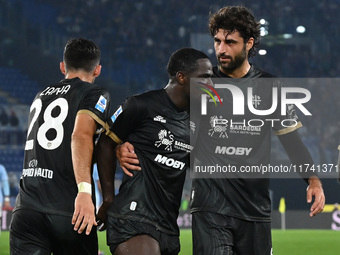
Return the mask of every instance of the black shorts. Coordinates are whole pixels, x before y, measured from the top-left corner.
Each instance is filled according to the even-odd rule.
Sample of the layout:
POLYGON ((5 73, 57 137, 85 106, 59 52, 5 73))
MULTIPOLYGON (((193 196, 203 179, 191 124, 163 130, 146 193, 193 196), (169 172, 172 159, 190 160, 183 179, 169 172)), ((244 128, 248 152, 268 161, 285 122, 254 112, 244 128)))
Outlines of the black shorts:
POLYGON ((120 219, 109 216, 107 222, 107 244, 110 248, 111 253, 113 254, 118 245, 137 235, 148 235, 157 241, 158 241, 162 255, 176 255, 180 252, 180 247, 179 236, 175 235, 168 235, 160 231, 150 224, 145 223, 126 219, 120 219))
POLYGON ((194 212, 192 216, 193 254, 196 255, 253 255, 272 255, 271 227, 270 222, 256 222, 248 221, 215 213, 205 212, 194 212))
POLYGON ((98 255, 98 241, 96 227, 93 228, 89 236, 84 233, 80 234, 73 230, 73 226, 71 222, 72 217, 48 214, 34 211, 21 209, 14 212, 12 218, 10 228, 10 255, 22 255, 31 254, 48 255, 52 253, 56 255, 60 254, 64 255, 66 254, 73 255, 77 254, 82 255, 98 255))

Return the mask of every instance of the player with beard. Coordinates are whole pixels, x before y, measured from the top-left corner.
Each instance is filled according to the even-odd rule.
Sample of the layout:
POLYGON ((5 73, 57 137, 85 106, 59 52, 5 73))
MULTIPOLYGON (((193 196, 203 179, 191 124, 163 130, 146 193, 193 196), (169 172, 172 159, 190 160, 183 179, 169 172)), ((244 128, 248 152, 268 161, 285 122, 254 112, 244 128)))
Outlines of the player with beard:
MULTIPOLYGON (((269 196, 269 178, 194 178, 192 183, 191 210, 193 218, 193 251, 194 255, 219 254, 247 254, 258 255, 271 254, 272 249, 271 238, 271 227, 270 222, 271 204, 269 196)), ((195 145, 195 157, 201 161, 222 165, 232 164, 236 166, 269 164, 270 156, 271 128, 278 137, 293 164, 298 166, 306 164, 312 165, 313 161, 308 151, 302 142, 298 134, 297 129, 302 126, 293 111, 287 111, 287 116, 282 116, 276 113, 268 117, 276 119, 294 119, 298 125, 294 127, 286 128, 279 125, 270 126, 270 121, 264 125, 256 135, 248 134, 229 134, 227 139, 217 138, 208 135, 210 124, 206 121, 200 122, 198 138, 195 145), (218 155, 214 153, 217 145, 234 148, 247 148, 242 155, 218 155)), ((260 40, 260 25, 248 9, 241 6, 223 7, 210 17, 209 24, 210 32, 214 39, 214 44, 218 65, 213 68, 214 76, 218 78, 229 78, 233 83, 241 88, 242 84, 255 78, 274 79, 273 75, 264 72, 249 63, 249 57, 254 56, 260 40)), ((308 184, 307 193, 307 202, 311 204, 313 195, 315 199, 311 207, 310 216, 314 216, 323 210, 325 199, 320 179, 308 172, 303 176, 308 184)), ((137 169, 138 161, 133 153, 133 148, 128 144, 116 151, 122 166, 126 169, 137 169)), ((225 119, 230 119, 234 117, 228 110, 232 108, 228 95, 222 94, 223 102, 223 109, 215 107, 208 113, 208 117, 221 116, 225 119)), ((255 85, 252 89, 257 90, 264 105, 269 103, 272 99, 268 95, 268 87, 255 85)), ((276 84, 279 90, 281 85, 276 84)))
MULTIPOLYGON (((193 219, 193 246, 194 254, 251 254, 256 255, 271 254, 271 241, 269 183, 269 178, 193 178, 191 209, 193 219)), ((260 25, 248 9, 241 6, 234 6, 230 7, 224 7, 210 17, 209 24, 210 33, 213 37, 215 52, 219 65, 213 68, 214 76, 220 78, 237 78, 230 80, 241 89, 244 82, 250 81, 253 89, 261 99, 261 104, 269 104, 268 87, 251 81, 255 78, 268 78, 272 80, 274 76, 264 72, 249 63, 249 57, 254 55, 260 40, 260 25)), ((271 127, 271 123, 265 123, 256 134, 229 134, 228 139, 215 138, 208 135, 208 130, 211 126, 204 122, 199 127, 199 138, 195 146, 197 150, 195 156, 201 160, 210 152, 207 159, 202 161, 223 165, 234 165, 238 167, 246 165, 270 164, 270 158, 271 128, 278 137, 293 164, 297 165, 314 164, 311 156, 299 137, 297 130, 301 125, 293 111, 287 111, 287 116, 280 116, 276 111, 268 118, 273 119, 294 119, 298 125, 294 127, 284 127, 278 124, 271 127), (248 152, 241 153, 228 156, 216 155, 215 151, 216 145, 238 148, 238 147, 247 148, 248 152)), ((310 217, 322 212, 325 200, 320 180, 311 172, 304 176, 309 185, 307 189, 307 202, 310 203, 315 195, 315 200, 311 208, 310 217)), ((222 116, 227 120, 235 117, 229 111, 227 95, 219 95, 225 98, 223 108, 224 112, 218 112, 219 108, 215 108, 210 112, 210 116, 215 115, 222 116)), ((275 83, 278 88, 280 88, 280 83, 275 83)))

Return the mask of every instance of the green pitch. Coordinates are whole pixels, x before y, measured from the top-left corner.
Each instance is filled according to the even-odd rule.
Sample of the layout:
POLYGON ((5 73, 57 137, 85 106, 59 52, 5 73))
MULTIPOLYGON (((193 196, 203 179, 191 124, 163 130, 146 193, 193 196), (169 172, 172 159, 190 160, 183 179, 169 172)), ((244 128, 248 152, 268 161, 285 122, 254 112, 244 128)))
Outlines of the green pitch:
MULTIPOLYGON (((331 255, 340 254, 340 231, 322 230, 288 230, 284 231, 278 230, 272 230, 273 240, 273 254, 276 255, 327 255, 331 255)), ((192 255, 191 240, 191 230, 181 230, 181 251, 180 255, 192 255)), ((0 255, 9 255, 9 231, 3 231, 0 236, 0 255)), ((106 238, 105 233, 99 233, 99 242, 100 250, 104 252, 105 255, 111 254, 105 242, 106 238)))

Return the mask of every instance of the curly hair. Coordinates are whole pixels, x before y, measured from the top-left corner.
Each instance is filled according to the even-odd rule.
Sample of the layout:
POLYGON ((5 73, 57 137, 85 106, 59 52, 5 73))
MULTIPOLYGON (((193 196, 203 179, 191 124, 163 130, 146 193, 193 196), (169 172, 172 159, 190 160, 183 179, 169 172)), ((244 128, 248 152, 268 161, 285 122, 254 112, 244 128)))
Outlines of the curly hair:
POLYGON ((251 37, 254 38, 254 43, 253 47, 249 50, 249 56, 254 56, 256 53, 256 48, 258 47, 261 38, 260 33, 260 23, 256 21, 254 16, 249 9, 242 6, 230 6, 221 8, 217 13, 210 14, 209 21, 209 28, 211 36, 215 36, 219 29, 226 30, 232 32, 237 30, 240 34, 240 35, 244 40, 246 43, 251 37))

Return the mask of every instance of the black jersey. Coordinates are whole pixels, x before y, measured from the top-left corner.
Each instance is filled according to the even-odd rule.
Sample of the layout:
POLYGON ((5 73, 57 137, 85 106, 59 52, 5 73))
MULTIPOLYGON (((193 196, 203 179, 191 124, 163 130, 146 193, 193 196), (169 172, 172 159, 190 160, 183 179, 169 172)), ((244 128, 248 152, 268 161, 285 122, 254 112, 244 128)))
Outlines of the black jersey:
MULTIPOLYGON (((198 139, 195 145, 195 158, 208 165, 231 166, 243 171, 248 166, 268 165, 270 163, 271 129, 277 135, 286 134, 301 126, 293 109, 289 108, 283 117, 280 113, 280 106, 269 116, 255 116, 246 109, 247 99, 244 100, 245 108, 245 113, 239 116, 233 115, 233 99, 230 92, 219 90, 219 95, 223 101, 223 107, 210 107, 206 116, 200 120, 198 139), (294 120, 295 126, 286 124, 287 128, 281 124, 283 119, 288 120, 294 120), (252 118, 257 120, 249 122, 252 118), (276 121, 266 121, 267 119, 276 121)), ((252 221, 270 221, 271 204, 269 194, 269 176, 259 176, 259 178, 248 178, 252 175, 245 173, 236 174, 230 178, 205 178, 193 178, 192 191, 191 212, 204 211, 217 213, 252 221)), ((271 75, 263 72, 252 66, 249 71, 242 79, 231 79, 227 80, 245 93, 250 85, 254 94, 252 103, 263 109, 269 109, 272 104, 272 87, 280 88, 281 84, 271 75)), ((220 72, 219 67, 214 67, 214 76, 218 78, 231 78, 220 72)))
POLYGON ((125 175, 118 194, 115 196, 113 206, 109 214, 117 218, 131 219, 150 224, 166 234, 179 235, 177 220, 185 177, 189 162, 189 154, 191 149, 190 140, 189 115, 187 111, 180 111, 172 102, 164 89, 148 92, 128 98, 111 117, 112 122, 110 126, 111 136, 116 142, 127 141, 134 145, 135 151, 138 157, 142 171, 135 171, 132 178, 125 175))
POLYGON ((97 123, 99 133, 108 117, 109 101, 109 93, 103 88, 87 82, 84 82, 78 78, 62 80, 60 83, 54 84, 39 92, 36 96, 30 108, 29 122, 23 166, 23 170, 20 182, 20 188, 16 203, 15 210, 22 208, 35 210, 41 212, 64 215, 72 215, 74 210, 74 200, 78 191, 73 169, 71 153, 71 137, 74 127, 76 116, 79 113, 85 113, 90 115, 97 123))

